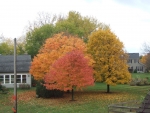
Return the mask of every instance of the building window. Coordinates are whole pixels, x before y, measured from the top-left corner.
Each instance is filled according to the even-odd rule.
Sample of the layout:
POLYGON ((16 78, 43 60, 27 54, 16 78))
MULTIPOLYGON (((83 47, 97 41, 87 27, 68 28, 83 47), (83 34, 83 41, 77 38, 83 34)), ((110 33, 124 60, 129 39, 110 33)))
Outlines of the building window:
POLYGON ((142 65, 142 70, 140 71, 143 71, 143 67, 142 65))
POLYGON ((16 77, 16 81, 17 83, 21 83, 21 75, 17 75, 16 77))
POLYGON ((10 78, 9 80, 9 75, 5 75, 5 83, 11 83, 9 82, 10 78))
POLYGON ((136 61, 138 60, 134 59, 134 63, 138 62, 136 61))
POLYGON ((128 63, 132 63, 132 59, 128 59, 128 63))
MULTIPOLYGON (((12 84, 14 83, 14 75, 0 75, 0 82, 3 84, 9 84, 7 83, 12 84)), ((26 83, 27 81, 26 77, 27 79, 27 75, 23 74, 25 75, 17 75, 16 78, 16 82, 19 83, 26 83)))
POLYGON ((11 83, 14 83, 14 75, 11 75, 11 83))
POLYGON ((4 75, 0 75, 0 82, 3 83, 4 83, 4 75))
POLYGON ((138 71, 140 71, 140 66, 138 66, 138 71))
POLYGON ((133 66, 130 66, 129 69, 133 69, 133 66))
POLYGON ((26 75, 22 75, 22 83, 26 83, 26 75))
POLYGON ((137 66, 137 71, 143 71, 143 66, 137 66))

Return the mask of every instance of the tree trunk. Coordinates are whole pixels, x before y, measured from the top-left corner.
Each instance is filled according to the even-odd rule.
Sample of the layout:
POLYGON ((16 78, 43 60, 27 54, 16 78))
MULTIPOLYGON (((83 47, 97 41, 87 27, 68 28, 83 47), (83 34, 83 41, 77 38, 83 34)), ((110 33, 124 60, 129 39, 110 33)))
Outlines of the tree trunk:
POLYGON ((107 93, 111 92, 110 91, 110 85, 107 84, 107 93))
POLYGON ((70 93, 70 90, 67 90, 67 93, 70 93))
POLYGON ((72 102, 74 99, 74 91, 72 87, 72 102))

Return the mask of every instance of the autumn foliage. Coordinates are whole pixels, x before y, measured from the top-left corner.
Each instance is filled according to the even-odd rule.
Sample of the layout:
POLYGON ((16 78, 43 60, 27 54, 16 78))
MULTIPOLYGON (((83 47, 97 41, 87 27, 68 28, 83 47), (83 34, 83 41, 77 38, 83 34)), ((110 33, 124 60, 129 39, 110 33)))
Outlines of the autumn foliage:
POLYGON ((148 53, 143 56, 142 57, 140 60, 141 64, 142 62, 146 67, 147 71, 149 71, 150 69, 150 54, 148 53))
POLYGON ((127 60, 127 54, 125 53, 123 44, 116 36, 116 35, 109 30, 99 30, 97 31, 92 33, 89 39, 88 46, 88 51, 93 57, 93 58, 95 61, 94 70, 95 68, 95 80, 98 81, 104 82, 108 85, 115 85, 119 83, 124 84, 124 83, 128 83, 131 77, 130 73, 128 71, 128 67, 126 62, 127 60))
POLYGON ((146 55, 142 56, 142 58, 140 60, 141 63, 146 64, 146 60, 148 56, 146 55))
MULTIPOLYGON (((54 62, 67 53, 73 50, 78 50, 84 53, 85 57, 85 58, 90 59, 89 55, 86 54, 86 46, 82 39, 81 39, 77 37, 62 33, 58 33, 60 34, 57 34, 52 37, 47 39, 45 43, 39 51, 39 55, 38 53, 37 56, 35 56, 31 64, 30 71, 30 72, 34 77, 37 80, 43 80, 46 73, 49 72, 50 68, 50 67, 54 62)), ((91 60, 90 60, 91 62, 93 61, 91 60)), ((90 65, 90 62, 89 63, 90 65)))
POLYGON ((55 62, 52 65, 49 72, 46 75, 44 79, 46 88, 49 89, 56 89, 65 91, 70 90, 72 90, 74 88, 80 89, 81 88, 89 85, 93 85, 94 81, 93 76, 93 68, 88 65, 89 60, 85 58, 83 53, 79 51, 75 50, 76 51, 68 52, 67 54, 60 58, 55 62))

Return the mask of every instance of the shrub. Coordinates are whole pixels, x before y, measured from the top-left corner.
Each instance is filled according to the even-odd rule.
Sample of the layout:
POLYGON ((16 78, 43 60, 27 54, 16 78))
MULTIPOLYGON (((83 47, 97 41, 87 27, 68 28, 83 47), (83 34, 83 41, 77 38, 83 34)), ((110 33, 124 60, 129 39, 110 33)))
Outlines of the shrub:
POLYGON ((32 75, 31 81, 32 79, 32 87, 35 87, 37 83, 37 81, 35 80, 33 76, 32 75))
POLYGON ((149 77, 145 77, 145 79, 149 80, 149 77))
POLYGON ((131 87, 132 86, 135 86, 136 84, 136 82, 134 78, 132 78, 130 82, 131 87))
POLYGON ((25 83, 21 83, 23 84, 19 84, 19 88, 22 89, 30 89, 30 85, 25 83))
POLYGON ((145 85, 149 85, 150 83, 148 81, 148 77, 147 77, 143 79, 145 85))
POLYGON ((56 89, 52 90, 47 90, 45 86, 44 87, 42 82, 38 82, 36 86, 36 93, 37 97, 49 98, 52 97, 62 97, 64 93, 64 92, 56 89))
POLYGON ((140 80, 137 85, 140 86, 144 86, 145 85, 143 80, 141 78, 141 82, 140 80))
POLYGON ((131 87, 132 86, 136 86, 134 85, 139 86, 149 85, 150 83, 149 83, 147 78, 141 79, 143 78, 132 78, 130 82, 131 87))
POLYGON ((136 70, 135 68, 134 73, 137 73, 137 69, 136 70))
POLYGON ((2 91, 3 94, 9 93, 7 92, 9 91, 6 87, 6 86, 1 85, 0 92, 2 91))

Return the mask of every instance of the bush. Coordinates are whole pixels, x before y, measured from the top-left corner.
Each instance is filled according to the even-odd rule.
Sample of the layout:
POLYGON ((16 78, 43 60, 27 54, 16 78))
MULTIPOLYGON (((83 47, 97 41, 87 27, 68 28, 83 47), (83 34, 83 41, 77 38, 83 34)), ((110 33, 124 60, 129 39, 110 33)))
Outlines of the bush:
POLYGON ((38 82, 36 86, 36 93, 37 97, 49 98, 52 97, 62 97, 64 93, 64 92, 56 89, 52 90, 47 90, 45 86, 44 87, 42 82, 38 82))
POLYGON ((8 91, 8 89, 6 88, 7 87, 0 84, 0 93, 2 90, 2 93, 7 93, 8 91))
POLYGON ((135 86, 136 84, 136 82, 134 78, 132 78, 130 82, 130 86, 135 86))
POLYGON ((136 70, 135 68, 134 73, 137 73, 137 69, 136 70))
POLYGON ((142 80, 137 82, 137 86, 144 86, 145 85, 143 80, 141 79, 142 80))
POLYGON ((149 85, 150 83, 148 81, 149 78, 147 77, 143 79, 145 85, 149 85))
POLYGON ((130 82, 130 86, 140 86, 149 85, 150 83, 149 83, 147 78, 141 79, 143 78, 132 78, 130 82))
POLYGON ((35 80, 33 76, 32 75, 31 81, 32 79, 32 87, 35 87, 37 83, 37 81, 35 80))
POLYGON ((19 88, 22 89, 30 89, 30 85, 29 84, 21 83, 23 84, 19 84, 19 88))

